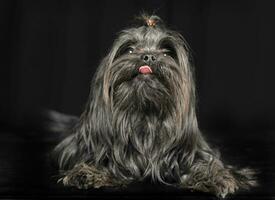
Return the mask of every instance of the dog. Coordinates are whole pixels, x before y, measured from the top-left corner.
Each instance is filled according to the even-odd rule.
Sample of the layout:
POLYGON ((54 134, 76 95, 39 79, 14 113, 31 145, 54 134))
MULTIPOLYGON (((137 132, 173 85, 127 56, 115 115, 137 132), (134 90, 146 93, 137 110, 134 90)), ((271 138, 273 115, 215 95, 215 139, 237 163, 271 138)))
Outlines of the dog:
POLYGON ((211 193, 219 197, 224 197, 229 194, 233 194, 239 189, 247 189, 257 184, 253 170, 248 168, 240 169, 223 164, 218 154, 209 146, 199 130, 196 115, 196 106, 195 87, 193 75, 193 68, 190 63, 190 57, 187 44, 180 34, 167 28, 159 16, 142 14, 138 20, 142 23, 121 31, 110 51, 100 64, 92 80, 90 94, 85 108, 77 122, 68 132, 71 134, 55 147, 54 154, 62 176, 59 180, 66 186, 74 186, 82 189, 97 188, 105 186, 114 187, 124 187, 133 182, 143 180, 147 178, 157 182, 177 187, 211 193))

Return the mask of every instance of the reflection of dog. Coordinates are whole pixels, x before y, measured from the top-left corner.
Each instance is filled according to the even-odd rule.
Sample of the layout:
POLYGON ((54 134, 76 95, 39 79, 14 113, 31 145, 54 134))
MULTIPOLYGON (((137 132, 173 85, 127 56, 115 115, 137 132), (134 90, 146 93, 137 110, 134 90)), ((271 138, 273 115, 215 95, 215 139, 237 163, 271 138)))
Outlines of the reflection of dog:
POLYGON ((72 134, 59 144, 55 149, 60 169, 66 170, 62 180, 64 184, 82 188, 126 185, 131 182, 138 181, 148 177, 155 181, 212 193, 223 197, 229 193, 233 193, 240 188, 247 188, 256 184, 253 178, 253 172, 248 169, 238 170, 232 167, 225 166, 204 140, 198 128, 195 110, 195 88, 185 43, 179 33, 166 29, 157 16, 142 16, 143 25, 122 31, 109 53, 102 61, 92 82, 91 92, 86 107, 77 124, 72 130, 72 134))

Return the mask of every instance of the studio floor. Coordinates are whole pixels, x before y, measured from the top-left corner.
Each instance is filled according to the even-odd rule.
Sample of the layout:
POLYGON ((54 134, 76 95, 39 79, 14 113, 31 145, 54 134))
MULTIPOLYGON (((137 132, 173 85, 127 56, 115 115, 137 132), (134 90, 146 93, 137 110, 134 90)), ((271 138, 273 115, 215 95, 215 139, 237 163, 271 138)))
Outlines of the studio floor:
MULTIPOLYGON (((57 173, 53 168, 48 155, 50 151, 56 143, 55 139, 47 134, 33 131, 22 131, 18 130, 10 132, 6 130, 0 133, 0 198, 7 199, 58 198, 85 198, 87 197, 95 199, 151 199, 155 197, 159 199, 218 199, 208 194, 177 189, 161 185, 154 185, 150 183, 141 183, 133 184, 122 190, 116 190, 108 188, 94 189, 84 191, 73 188, 66 188, 57 183, 58 178, 57 173)), ((275 198, 275 131, 266 131, 260 134, 254 134, 249 131, 241 131, 237 134, 231 134, 231 132, 226 132, 222 134, 215 132, 208 131, 208 135, 215 139, 211 143, 219 148, 222 154, 222 158, 231 164, 243 167, 248 166, 259 171, 258 178, 260 187, 254 188, 250 191, 241 191, 234 195, 228 196, 227 199, 270 199, 275 198)))

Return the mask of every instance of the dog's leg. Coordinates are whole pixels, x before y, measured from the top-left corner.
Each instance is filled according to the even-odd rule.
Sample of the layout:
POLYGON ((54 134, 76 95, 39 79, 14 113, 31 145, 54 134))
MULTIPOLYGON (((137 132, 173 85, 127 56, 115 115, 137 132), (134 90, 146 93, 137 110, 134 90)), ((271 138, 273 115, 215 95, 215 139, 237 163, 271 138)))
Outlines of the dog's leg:
POLYGON ((247 189, 252 186, 256 186, 257 184, 255 180, 253 170, 247 169, 237 170, 232 167, 228 166, 224 166, 222 162, 219 159, 213 158, 210 160, 197 160, 192 166, 189 174, 182 176, 182 181, 181 186, 192 189, 200 191, 212 193, 219 197, 223 198, 228 194, 233 194, 236 190, 241 189, 247 189))
POLYGON ((107 172, 103 170, 99 170, 95 167, 84 163, 79 163, 81 164, 77 164, 74 168, 70 170, 65 172, 63 178, 59 179, 59 181, 62 181, 65 186, 74 186, 80 189, 97 188, 99 188, 105 186, 112 187, 119 186, 123 186, 125 183, 116 180, 107 172))

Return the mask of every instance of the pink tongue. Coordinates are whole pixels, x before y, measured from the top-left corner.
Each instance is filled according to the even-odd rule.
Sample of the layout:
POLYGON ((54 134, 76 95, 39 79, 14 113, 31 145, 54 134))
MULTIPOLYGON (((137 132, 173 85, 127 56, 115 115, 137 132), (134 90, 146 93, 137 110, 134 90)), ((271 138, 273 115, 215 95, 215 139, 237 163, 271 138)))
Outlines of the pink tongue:
POLYGON ((146 66, 142 66, 139 68, 139 72, 142 74, 148 74, 152 73, 152 70, 149 66, 145 65, 146 66))

